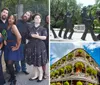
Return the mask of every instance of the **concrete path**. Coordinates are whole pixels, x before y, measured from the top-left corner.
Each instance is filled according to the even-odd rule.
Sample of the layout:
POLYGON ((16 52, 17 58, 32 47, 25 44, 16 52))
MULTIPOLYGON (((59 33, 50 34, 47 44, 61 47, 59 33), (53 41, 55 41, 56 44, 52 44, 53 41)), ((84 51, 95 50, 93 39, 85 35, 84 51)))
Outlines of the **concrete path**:
MULTIPOLYGON (((54 37, 51 31, 50 32, 50 38, 51 42, 58 42, 56 41, 63 42, 77 42, 75 41, 80 42, 84 40, 81 40, 81 37, 83 33, 81 32, 74 32, 72 38, 73 39, 65 39, 58 37, 58 38, 54 38, 54 37)), ((90 41, 89 42, 93 41, 90 33, 88 33, 86 37, 86 41, 90 41)), ((55 30, 55 31, 57 35, 58 36, 59 30, 55 30)), ((63 38, 64 31, 62 32, 62 36, 63 38)), ((98 34, 99 33, 94 34, 97 36, 98 34)), ((68 34, 69 36, 69 31, 68 34)))

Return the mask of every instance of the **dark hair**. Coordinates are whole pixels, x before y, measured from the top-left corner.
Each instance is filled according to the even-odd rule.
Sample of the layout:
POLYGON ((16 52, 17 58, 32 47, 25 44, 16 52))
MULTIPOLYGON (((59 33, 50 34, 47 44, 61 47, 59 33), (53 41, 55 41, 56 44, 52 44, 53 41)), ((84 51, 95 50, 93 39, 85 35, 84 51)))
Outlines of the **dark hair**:
POLYGON ((22 17, 23 19, 23 17, 26 12, 29 12, 30 13, 30 17, 28 21, 28 22, 32 20, 33 13, 31 11, 27 11, 23 13, 22 17))
POLYGON ((16 24, 16 16, 12 15, 11 14, 8 18, 8 19, 12 16, 14 17, 14 23, 12 24, 16 24))
POLYGON ((5 10, 9 11, 9 9, 5 7, 5 8, 2 9, 1 12, 5 10))
POLYGON ((45 14, 45 22, 48 22, 46 20, 49 15, 48 13, 46 16, 45 14))
POLYGON ((42 18, 40 13, 35 13, 33 17, 34 20, 35 16, 37 16, 37 15, 41 17, 39 18, 42 18))

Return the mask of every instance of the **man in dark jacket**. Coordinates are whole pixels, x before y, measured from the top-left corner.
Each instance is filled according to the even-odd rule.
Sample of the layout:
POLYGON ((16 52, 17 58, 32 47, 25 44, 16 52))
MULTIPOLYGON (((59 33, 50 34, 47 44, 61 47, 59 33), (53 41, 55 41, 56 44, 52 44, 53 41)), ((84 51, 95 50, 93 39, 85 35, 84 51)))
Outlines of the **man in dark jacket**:
MULTIPOLYGON (((7 27, 8 22, 7 21, 9 11, 8 8, 3 8, 1 11, 0 25, 0 85, 4 85, 5 81, 3 74, 2 66, 2 62, 1 64, 2 60, 1 62, 3 50, 2 45, 3 47, 3 42, 4 38, 3 38, 5 36, 2 35, 3 29, 4 31, 7 27), (3 36, 3 37, 2 37, 2 36, 3 36)), ((5 61, 6 63, 6 69, 7 67, 7 61, 5 61)))
POLYGON ((22 40, 21 45, 23 50, 23 54, 24 58, 21 62, 21 66, 20 68, 19 62, 14 63, 16 64, 16 72, 19 72, 21 68, 23 73, 24 72, 26 75, 29 74, 26 70, 25 56, 24 55, 25 53, 24 52, 26 41, 26 39, 28 35, 28 29, 29 27, 27 22, 27 20, 28 22, 31 17, 31 13, 32 12, 28 11, 24 13, 22 17, 22 19, 17 21, 17 26, 20 33, 22 37, 22 40))

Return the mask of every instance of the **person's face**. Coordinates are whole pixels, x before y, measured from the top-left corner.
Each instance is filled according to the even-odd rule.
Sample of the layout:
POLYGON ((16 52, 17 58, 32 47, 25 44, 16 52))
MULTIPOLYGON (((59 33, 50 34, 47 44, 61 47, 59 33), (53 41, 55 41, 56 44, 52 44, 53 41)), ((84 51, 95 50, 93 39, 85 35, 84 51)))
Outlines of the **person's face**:
POLYGON ((23 20, 25 21, 28 21, 30 18, 30 12, 26 12, 23 16, 23 20))
POLYGON ((49 14, 46 18, 46 22, 49 23, 49 14))
POLYGON ((8 11, 7 10, 3 10, 1 13, 1 17, 4 21, 5 20, 8 18, 8 11))
POLYGON ((37 14, 34 18, 34 23, 39 24, 41 23, 41 17, 38 15, 37 14))
POLYGON ((9 25, 10 24, 13 24, 15 21, 15 19, 13 15, 11 15, 8 20, 9 25))

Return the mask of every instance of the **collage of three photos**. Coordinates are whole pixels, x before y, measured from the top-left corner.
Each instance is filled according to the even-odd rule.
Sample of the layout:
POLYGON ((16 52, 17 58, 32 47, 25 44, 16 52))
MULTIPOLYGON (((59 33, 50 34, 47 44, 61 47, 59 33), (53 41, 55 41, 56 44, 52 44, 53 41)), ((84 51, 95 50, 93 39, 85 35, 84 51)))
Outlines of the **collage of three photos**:
POLYGON ((100 0, 77 0, 55 0, 51 0, 51 4, 50 11, 51 15, 50 20, 51 18, 50 37, 50 85, 100 85, 100 27, 99 29, 100 23, 100 0))
POLYGON ((100 85, 100 0, 0 0, 0 85, 100 85))

